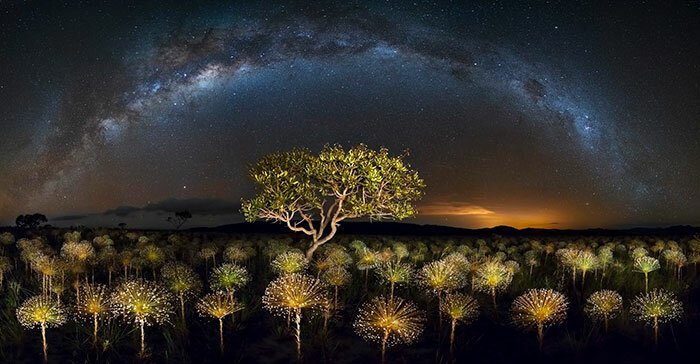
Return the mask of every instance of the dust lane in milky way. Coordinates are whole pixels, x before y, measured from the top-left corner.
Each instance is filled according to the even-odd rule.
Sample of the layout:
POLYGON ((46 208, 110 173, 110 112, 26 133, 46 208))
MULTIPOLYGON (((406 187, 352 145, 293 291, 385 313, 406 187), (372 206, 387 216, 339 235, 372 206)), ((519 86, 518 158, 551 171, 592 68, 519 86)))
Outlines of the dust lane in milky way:
POLYGON ((8 223, 19 213, 40 211, 56 218, 56 224, 116 224, 117 220, 136 226, 162 226, 163 215, 177 208, 193 209, 200 224, 217 224, 235 221, 236 200, 251 193, 245 167, 266 153, 302 146, 316 150, 326 143, 383 145, 398 153, 408 148, 412 165, 419 170, 429 186, 416 221, 475 227, 499 225, 555 227, 654 225, 698 222, 698 156, 698 100, 686 96, 698 93, 698 68, 693 62, 692 38, 698 33, 696 18, 677 9, 675 27, 651 34, 643 28, 652 19, 620 7, 605 9, 573 4, 541 7, 494 6, 490 3, 443 7, 427 4, 358 2, 351 5, 266 6, 232 3, 194 7, 176 4, 140 5, 133 7, 29 4, 3 7, 3 51, 0 91, 3 100, 0 169, 0 221, 8 223), (667 51, 649 55, 638 48, 657 41, 667 51), (594 24, 588 20, 605 10, 610 18, 594 24), (681 80, 672 77, 677 71, 691 72, 681 80))

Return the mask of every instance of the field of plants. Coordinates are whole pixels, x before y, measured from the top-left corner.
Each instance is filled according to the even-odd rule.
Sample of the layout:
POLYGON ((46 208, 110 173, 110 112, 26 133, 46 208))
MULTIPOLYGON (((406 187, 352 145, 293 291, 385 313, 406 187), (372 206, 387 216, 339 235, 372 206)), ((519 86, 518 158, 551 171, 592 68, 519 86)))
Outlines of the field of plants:
POLYGON ((289 235, 258 235, 153 231, 40 229, 32 231, 16 230, 0 233, 0 361, 4 363, 171 362, 283 363, 299 361, 311 363, 390 362, 562 362, 655 362, 692 357, 698 331, 697 264, 700 260, 700 238, 691 236, 659 237, 647 236, 583 237, 550 236, 426 237, 340 235, 320 247, 309 261, 303 252, 309 243, 289 235))

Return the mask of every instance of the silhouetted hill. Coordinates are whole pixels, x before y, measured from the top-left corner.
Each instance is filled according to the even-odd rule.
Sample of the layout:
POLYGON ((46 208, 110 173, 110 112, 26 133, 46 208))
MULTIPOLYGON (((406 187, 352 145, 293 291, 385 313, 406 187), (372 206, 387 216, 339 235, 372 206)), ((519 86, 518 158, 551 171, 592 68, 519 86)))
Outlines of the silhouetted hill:
MULTIPOLYGON (((493 235, 514 236, 547 236, 558 235, 573 236, 577 235, 598 236, 652 235, 661 236, 682 236, 700 234, 700 227, 696 227, 684 225, 661 228, 602 229, 584 229, 580 230, 566 229, 546 229, 534 228, 518 229, 508 226, 497 226, 492 228, 470 229, 436 225, 424 225, 394 222, 343 222, 339 229, 339 234, 360 235, 404 235, 427 236, 444 236, 448 235, 459 236, 489 236, 493 235)), ((255 233, 291 233, 284 225, 262 222, 241 223, 209 228, 193 228, 187 230, 195 232, 255 233)))

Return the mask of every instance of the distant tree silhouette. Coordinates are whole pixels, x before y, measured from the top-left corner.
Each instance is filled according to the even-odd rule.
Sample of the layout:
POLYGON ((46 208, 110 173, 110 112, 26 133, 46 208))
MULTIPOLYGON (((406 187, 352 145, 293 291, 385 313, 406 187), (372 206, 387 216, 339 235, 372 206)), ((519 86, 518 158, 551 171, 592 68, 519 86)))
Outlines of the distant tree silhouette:
POLYGON ((185 210, 183 211, 175 212, 175 216, 169 216, 166 220, 172 224, 177 229, 181 228, 188 220, 192 218, 192 214, 189 211, 185 210))
POLYGON ((42 223, 46 223, 48 221, 45 215, 37 213, 33 213, 35 214, 20 215, 16 218, 15 223, 18 228, 33 229, 39 227, 42 223))
POLYGON ((127 224, 122 222, 123 223, 119 223, 118 226, 120 229, 124 230, 126 228, 127 224))

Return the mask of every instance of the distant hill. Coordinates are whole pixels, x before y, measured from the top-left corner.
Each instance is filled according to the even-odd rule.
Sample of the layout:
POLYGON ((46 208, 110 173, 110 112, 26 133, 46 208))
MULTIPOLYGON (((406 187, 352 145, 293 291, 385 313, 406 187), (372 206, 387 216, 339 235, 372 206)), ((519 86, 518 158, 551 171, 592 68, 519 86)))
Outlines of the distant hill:
MULTIPOLYGON (((401 235, 424 236, 489 236, 493 235, 514 236, 572 236, 576 235, 601 236, 646 235, 667 236, 683 236, 700 234, 700 227, 696 227, 684 225, 661 228, 604 229, 585 229, 581 230, 559 229, 546 229, 534 228, 518 229, 507 226, 497 226, 492 228, 470 229, 436 225, 424 225, 394 222, 344 222, 339 229, 339 234, 358 235, 401 235)), ((193 232, 257 233, 291 233, 284 225, 261 222, 253 223, 240 223, 208 228, 192 228, 187 230, 193 232)))

